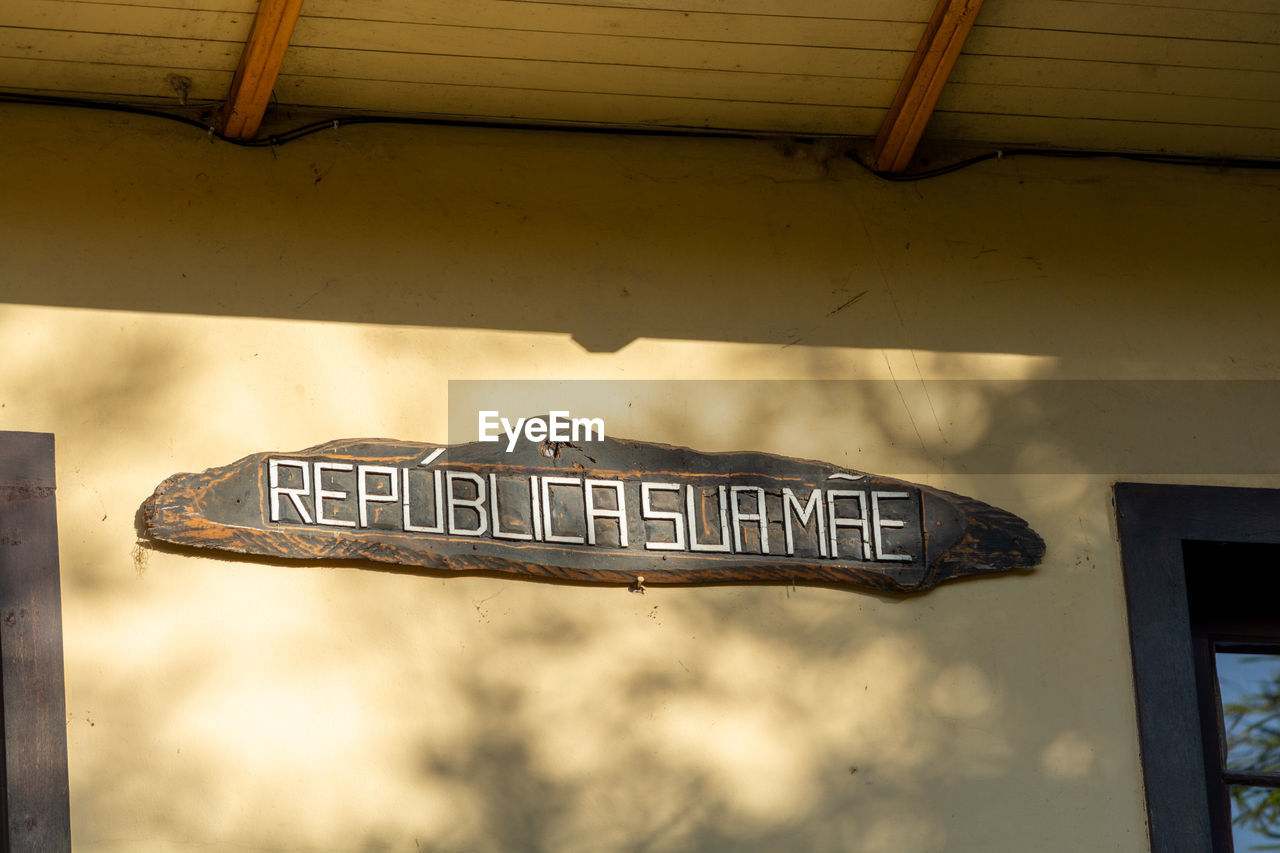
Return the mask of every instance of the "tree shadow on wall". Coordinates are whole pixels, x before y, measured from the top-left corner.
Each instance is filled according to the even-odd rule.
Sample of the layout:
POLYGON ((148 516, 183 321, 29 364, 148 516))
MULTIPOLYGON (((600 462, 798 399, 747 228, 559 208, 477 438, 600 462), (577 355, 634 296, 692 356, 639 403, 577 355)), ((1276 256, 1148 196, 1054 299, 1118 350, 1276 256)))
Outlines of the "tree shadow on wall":
MULTIPOLYGON (((1023 515, 1049 536, 1048 562, 1034 575, 957 584, 908 600, 801 587, 737 587, 626 591, 460 578, 414 578, 353 569, 240 564, 164 557, 164 567, 204 594, 173 614, 139 603, 131 609, 140 655, 96 657, 92 701, 110 715, 78 754, 73 806, 86 820, 128 807, 140 832, 178 847, 196 837, 229 849, 506 851, 851 850, 869 853, 950 849, 1089 849, 1135 818, 1130 713, 1126 670, 1114 662, 1125 641, 1121 619, 1100 627, 1095 616, 1117 607, 1117 581, 1094 568, 1094 549, 1108 547, 1105 472, 1158 464, 1185 440, 1187 466, 1248 464, 1250 438, 1226 434, 1209 443, 1173 429, 1199 428, 1156 405, 1185 403, 1189 391, 1166 384, 1062 384, 1043 378, 1021 383, 934 383, 928 400, 885 382, 741 383, 722 392, 734 419, 703 423, 684 402, 650 410, 651 437, 705 435, 711 449, 755 449, 821 457, 833 436, 815 434, 812 453, 782 444, 787 416, 818 411, 843 430, 856 423, 868 468, 948 471, 947 483, 1023 515), (1171 424, 1162 450, 1148 457, 1139 452, 1152 417, 1171 424), (932 406, 939 438, 910 426, 932 406), (1033 442, 1047 453, 1009 456, 1033 442)), ((67 583, 81 589, 93 576, 85 562, 126 570, 122 556, 71 547, 67 583)), ((1248 425, 1260 401, 1245 394, 1251 416, 1223 420, 1248 425)))

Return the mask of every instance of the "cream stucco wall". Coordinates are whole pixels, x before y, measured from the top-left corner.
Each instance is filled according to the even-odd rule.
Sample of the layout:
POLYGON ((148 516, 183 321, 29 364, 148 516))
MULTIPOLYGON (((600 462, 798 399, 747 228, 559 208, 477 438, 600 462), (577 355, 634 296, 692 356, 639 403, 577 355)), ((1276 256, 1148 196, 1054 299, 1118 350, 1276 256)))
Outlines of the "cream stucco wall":
POLYGON ((1203 396, 1238 394, 1217 379, 1277 379, 1278 176, 1107 162, 1007 160, 917 185, 882 183, 804 146, 443 129, 355 128, 264 151, 237 150, 163 123, 6 106, 0 148, 0 427, 56 434, 73 837, 77 851, 685 851, 1145 851, 1146 841, 1123 598, 1109 488, 1117 478, 1278 486, 1275 399, 1231 409, 1229 429, 1200 412, 1203 396), (137 506, 166 475, 354 435, 437 441, 447 438, 449 380, 590 379, 619 382, 598 400, 611 433, 711 450, 756 449, 912 477, 1016 511, 1045 536, 1049 556, 1035 574, 955 584, 907 601, 805 586, 654 589, 649 592, 188 557, 136 546, 137 506), (1175 380, 1184 410, 1159 409, 1168 386, 1102 380, 1175 380))

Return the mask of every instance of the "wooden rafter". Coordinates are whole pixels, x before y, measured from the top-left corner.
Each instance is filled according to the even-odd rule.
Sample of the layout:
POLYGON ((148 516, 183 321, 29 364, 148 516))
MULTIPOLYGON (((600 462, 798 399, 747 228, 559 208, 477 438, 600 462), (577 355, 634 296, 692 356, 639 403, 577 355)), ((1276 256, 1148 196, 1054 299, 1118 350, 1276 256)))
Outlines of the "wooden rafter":
POLYGON ((938 0, 938 4, 905 74, 877 138, 875 148, 875 164, 877 169, 887 172, 902 172, 909 163, 981 7, 983 0, 938 0))
POLYGON ((302 0, 261 0, 250 35, 246 43, 221 116, 221 132, 226 136, 237 139, 251 139, 258 131, 302 6, 302 0))

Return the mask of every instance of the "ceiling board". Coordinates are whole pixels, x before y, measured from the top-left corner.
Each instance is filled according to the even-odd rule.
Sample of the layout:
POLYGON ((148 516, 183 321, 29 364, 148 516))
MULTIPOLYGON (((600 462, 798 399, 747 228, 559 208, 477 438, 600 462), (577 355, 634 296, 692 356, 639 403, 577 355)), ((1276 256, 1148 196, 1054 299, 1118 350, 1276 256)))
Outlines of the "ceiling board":
POLYGON ((1067 118, 1103 119, 1228 127, 1280 129, 1280 111, 1275 102, 1218 97, 1200 97, 1050 88, 1037 86, 981 85, 954 81, 944 92, 937 108, 957 112, 992 112, 1009 116, 1041 116, 1067 118))
POLYGON ((188 92, 189 102, 213 102, 224 97, 232 79, 233 70, 222 71, 194 68, 158 68, 153 66, 22 59, 0 57, 0 79, 4 80, 4 89, 36 93, 56 92, 61 95, 75 97, 93 97, 122 102, 153 101, 172 104, 178 100, 166 76, 172 72, 187 77, 191 82, 188 92))
POLYGON ((843 77, 869 77, 898 80, 910 54, 904 51, 820 48, 753 44, 716 43, 610 35, 588 35, 380 23, 363 25, 358 48, 352 46, 345 29, 331 21, 307 19, 300 21, 292 46, 300 52, 311 47, 347 51, 358 55, 370 50, 420 56, 450 56, 495 59, 569 61, 617 64, 621 66, 694 69, 843 77))
POLYGON ((728 129, 762 132, 839 134, 851 128, 861 135, 873 134, 884 113, 883 109, 742 101, 694 100, 684 98, 510 89, 485 86, 444 85, 306 77, 294 78, 282 73, 279 86, 305 103, 344 100, 362 110, 553 122, 580 122, 583 115, 591 115, 596 124, 728 129))
POLYGON ((401 82, 503 87, 514 90, 519 89, 665 97, 675 99, 749 100, 762 103, 799 103, 876 107, 897 88, 892 79, 873 80, 851 77, 840 78, 785 74, 668 68, 639 68, 612 64, 540 60, 535 61, 445 56, 417 56, 409 63, 403 55, 363 51, 358 53, 296 47, 289 58, 288 73, 294 76, 329 76, 401 82))
POLYGON ((99 64, 144 66, 155 68, 164 73, 196 69, 234 71, 242 46, 237 42, 176 39, 148 36, 38 30, 19 28, 0 28, 0 56, 38 60, 51 59, 88 65, 99 64))
MULTIPOLYGON (((306 0, 275 92, 276 102, 306 107, 502 119, 738 129, 802 134, 874 135, 934 7, 934 0, 735 0, 730 11, 722 0, 306 0)), ((1268 0, 987 0, 926 131, 926 138, 996 145, 1043 144, 1280 158, 1280 7, 1268 0)), ((258 0, 1 0, 0 5, 0 88, 134 100, 177 100, 168 76, 190 77, 190 100, 222 100, 253 21, 258 0)))
POLYGON ((1180 66, 1157 66, 1115 61, 996 56, 962 56, 952 74, 952 83, 965 83, 1054 86, 1059 88, 1103 92, 1122 92, 1213 97, 1237 97, 1280 102, 1280 72, 1230 69, 1209 69, 1180 66))
MULTIPOLYGON (((364 11, 364 18, 351 18, 335 13, 340 0, 308 0, 302 20, 323 19, 346 21, 350 35, 357 36, 369 23, 416 24, 529 32, 619 36, 699 42, 914 51, 922 26, 911 22, 711 13, 518 2, 510 0, 446 0, 423 3, 388 0, 364 11)), ((349 46, 361 46, 360 40, 351 40, 349 46)))
POLYGON ((1022 2, 998 2, 984 7, 981 22, 984 26, 995 27, 1146 36, 1179 39, 1191 37, 1203 40, 1273 43, 1280 41, 1280 14, 1236 11, 1143 6, 1130 3, 1089 3, 1078 0, 1022 0, 1022 2))
POLYGON ((198 11, 112 3, 85 3, 62 0, 4 0, 0 13, 0 27, 16 27, 111 34, 145 35, 181 40, 220 40, 243 44, 252 28, 253 12, 198 11))

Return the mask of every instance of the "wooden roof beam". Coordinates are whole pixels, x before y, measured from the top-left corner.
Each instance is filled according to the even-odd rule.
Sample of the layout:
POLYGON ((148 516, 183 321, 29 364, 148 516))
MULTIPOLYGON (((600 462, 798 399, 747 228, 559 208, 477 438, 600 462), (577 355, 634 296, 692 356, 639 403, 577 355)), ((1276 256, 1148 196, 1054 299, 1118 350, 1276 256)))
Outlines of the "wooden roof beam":
POLYGON ((221 131, 225 136, 237 139, 252 139, 257 133, 260 126, 300 12, 303 0, 261 0, 249 37, 246 43, 225 104, 221 112, 221 131))
POLYGON ((919 141, 982 5, 982 0, 939 0, 933 15, 929 22, 878 135, 875 146, 875 168, 885 172, 902 172, 912 159, 919 141))

